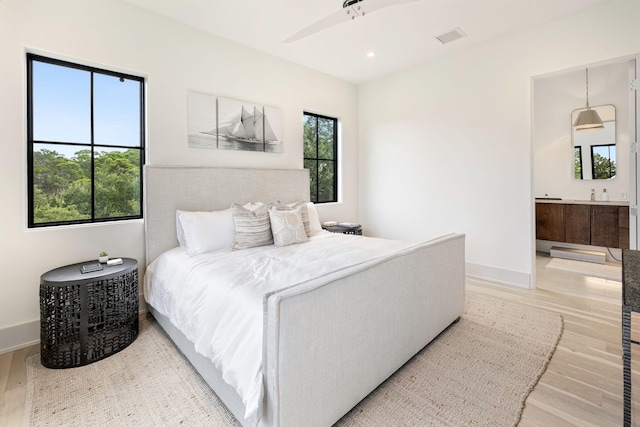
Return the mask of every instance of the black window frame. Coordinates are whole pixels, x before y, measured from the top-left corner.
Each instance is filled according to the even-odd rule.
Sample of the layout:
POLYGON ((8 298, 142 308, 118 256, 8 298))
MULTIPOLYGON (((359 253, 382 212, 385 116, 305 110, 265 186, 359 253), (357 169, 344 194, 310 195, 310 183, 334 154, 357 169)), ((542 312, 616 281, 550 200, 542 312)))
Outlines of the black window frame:
POLYGON ((143 169, 146 157, 146 136, 145 132, 146 114, 145 102, 146 86, 146 79, 143 77, 54 58, 32 53, 27 53, 27 127, 28 209, 28 228, 36 228, 82 224, 103 223, 117 221, 142 219, 144 215, 143 199, 144 179, 143 169), (91 72, 91 98, 90 113, 91 127, 90 142, 74 142, 34 140, 33 89, 33 62, 39 62, 91 72), (91 185, 91 218, 86 219, 55 221, 43 223, 35 223, 34 191, 34 144, 43 144, 67 146, 90 147, 91 153, 90 165, 91 185), (96 144, 94 138, 94 96, 93 77, 95 73, 123 79, 139 81, 140 85, 140 147, 135 146, 108 144, 96 144), (95 218, 95 152, 96 148, 139 150, 139 181, 140 207, 139 214, 123 216, 100 218, 95 218))
POLYGON ((583 166, 582 151, 582 147, 580 146, 575 146, 574 149, 574 178, 582 180, 583 178, 583 166), (579 178, 575 172, 576 162, 579 164, 579 178))
MULTIPOLYGON (((338 202, 338 173, 339 175, 338 162, 338 118, 305 111, 303 113, 303 122, 306 115, 318 119, 324 119, 333 121, 333 158, 329 159, 319 157, 319 145, 318 126, 316 126, 315 145, 316 153, 316 157, 305 157, 303 152, 303 161, 309 160, 316 162, 316 167, 315 176, 317 177, 319 173, 319 166, 320 161, 333 163, 333 168, 334 172, 333 177, 333 194, 330 200, 317 201, 317 197, 319 194, 319 180, 316 178, 315 187, 316 200, 313 200, 313 191, 311 194, 311 201, 318 204, 327 203, 334 203, 338 202)), ((310 186, 313 184, 311 181, 310 186)))

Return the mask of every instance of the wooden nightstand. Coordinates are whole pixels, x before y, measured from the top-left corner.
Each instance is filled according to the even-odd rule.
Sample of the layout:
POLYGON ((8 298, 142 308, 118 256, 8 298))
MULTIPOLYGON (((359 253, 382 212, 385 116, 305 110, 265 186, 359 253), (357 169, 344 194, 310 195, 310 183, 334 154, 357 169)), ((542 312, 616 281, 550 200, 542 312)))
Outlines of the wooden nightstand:
POLYGON ((40 285, 41 361, 43 366, 51 368, 65 368, 81 366, 100 360, 123 349, 136 339, 138 332, 138 277, 137 260, 123 257, 123 264, 112 266, 102 265, 102 270, 85 273, 80 272, 83 265, 97 264, 97 261, 88 261, 54 269, 42 275, 40 285))

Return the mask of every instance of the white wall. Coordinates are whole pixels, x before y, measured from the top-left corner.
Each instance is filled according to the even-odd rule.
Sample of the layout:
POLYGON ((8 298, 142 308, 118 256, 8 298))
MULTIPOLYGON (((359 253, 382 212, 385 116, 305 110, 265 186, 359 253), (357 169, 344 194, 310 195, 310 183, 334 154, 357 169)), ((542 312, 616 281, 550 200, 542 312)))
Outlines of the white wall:
POLYGON ((435 60, 363 85, 359 89, 360 163, 360 220, 367 232, 379 236, 418 240, 453 231, 467 233, 467 274, 521 286, 529 286, 533 277, 534 243, 531 127, 532 77, 640 52, 640 2, 633 0, 614 0, 600 6, 435 60))
POLYGON ((332 218, 348 221, 358 220, 357 162, 357 90, 354 85, 197 31, 121 2, 110 0, 3 0, 0 4, 0 132, 2 143, 0 162, 0 180, 3 186, 3 212, 0 224, 0 272, 0 353, 39 338, 39 317, 38 294, 40 275, 54 267, 95 258, 102 249, 114 256, 138 258, 142 270, 144 259, 143 221, 31 230, 26 229, 26 189, 25 53, 27 49, 89 64, 118 69, 147 77, 148 163, 278 168, 302 168, 302 113, 304 109, 340 117, 342 121, 342 203, 318 207, 321 220, 332 218), (284 154, 276 154, 190 149, 187 144, 187 93, 189 89, 279 107, 284 111, 284 154))
MULTIPOLYGON (((551 197, 559 197, 563 199, 588 200, 592 189, 596 190, 596 199, 601 200, 603 188, 607 190, 610 200, 628 200, 629 184, 629 71, 628 60, 617 60, 610 63, 589 65, 589 99, 591 107, 609 104, 614 105, 616 110, 616 152, 617 158, 616 177, 610 180, 575 180, 573 173, 573 153, 571 135, 571 114, 574 109, 585 108, 585 68, 572 69, 546 76, 536 77, 533 82, 533 130, 534 196, 543 197, 547 194, 551 197)), ((583 156, 589 156, 587 148, 583 148, 583 156)))

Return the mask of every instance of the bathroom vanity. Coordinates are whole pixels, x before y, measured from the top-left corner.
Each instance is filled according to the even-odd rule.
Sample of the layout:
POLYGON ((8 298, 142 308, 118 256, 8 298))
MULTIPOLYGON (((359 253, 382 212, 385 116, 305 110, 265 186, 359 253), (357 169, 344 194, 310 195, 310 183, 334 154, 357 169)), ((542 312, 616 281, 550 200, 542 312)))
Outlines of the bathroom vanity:
POLYGON ((536 239, 612 248, 629 249, 629 203, 625 201, 613 201, 607 202, 572 200, 558 200, 536 199, 536 239))

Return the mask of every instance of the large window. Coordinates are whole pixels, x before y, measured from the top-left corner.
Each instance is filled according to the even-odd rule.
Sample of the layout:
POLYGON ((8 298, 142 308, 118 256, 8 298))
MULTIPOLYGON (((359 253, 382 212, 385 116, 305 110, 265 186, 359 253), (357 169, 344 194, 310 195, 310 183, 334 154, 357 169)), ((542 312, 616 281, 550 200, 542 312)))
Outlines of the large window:
POLYGON ((142 218, 142 168, 145 156, 144 125, 144 78, 82 65, 31 54, 27 54, 28 172, 28 226, 33 227, 142 218))
POLYGON ((304 167, 310 171, 310 189, 311 201, 318 203, 337 201, 338 164, 337 149, 338 130, 337 119, 316 114, 304 112, 304 167))

